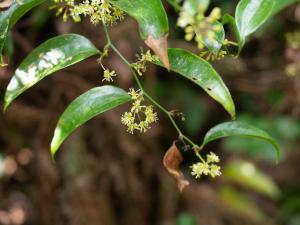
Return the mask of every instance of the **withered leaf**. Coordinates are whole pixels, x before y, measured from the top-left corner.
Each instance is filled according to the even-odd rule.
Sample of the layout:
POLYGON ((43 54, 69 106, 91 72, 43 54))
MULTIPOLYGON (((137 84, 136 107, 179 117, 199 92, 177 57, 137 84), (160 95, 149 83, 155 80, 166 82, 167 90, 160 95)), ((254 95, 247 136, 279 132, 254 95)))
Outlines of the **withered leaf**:
POLYGON ((167 39, 167 35, 165 35, 159 38, 155 39, 153 36, 149 35, 145 41, 145 42, 149 48, 150 47, 154 52, 161 60, 164 66, 169 70, 170 70, 170 66, 168 54, 167 39))
POLYGON ((1 0, 3 1, 0 0, 0 9, 2 9, 10 7, 12 3, 12 0, 1 0))
POLYGON ((182 161, 183 161, 183 157, 182 155, 175 144, 174 142, 173 144, 168 150, 165 154, 164 158, 163 159, 163 163, 165 167, 172 176, 176 179, 179 190, 182 192, 184 188, 188 185, 189 185, 189 181, 185 178, 183 173, 180 171, 179 167, 182 161))

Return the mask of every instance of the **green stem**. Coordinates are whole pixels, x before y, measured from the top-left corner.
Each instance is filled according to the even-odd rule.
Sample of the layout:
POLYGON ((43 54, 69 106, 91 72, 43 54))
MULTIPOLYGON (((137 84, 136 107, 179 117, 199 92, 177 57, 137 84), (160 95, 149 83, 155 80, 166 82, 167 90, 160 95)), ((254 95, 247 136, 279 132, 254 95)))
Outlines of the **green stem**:
POLYGON ((203 158, 199 153, 199 149, 194 149, 194 151, 197 157, 204 163, 206 163, 206 162, 203 158))
POLYGON ((147 98, 150 101, 164 113, 165 113, 178 133, 179 137, 185 140, 190 144, 191 144, 196 153, 197 156, 200 157, 199 156, 203 159, 198 152, 200 149, 198 145, 196 144, 183 134, 178 125, 177 125, 170 112, 167 110, 154 99, 145 91, 140 81, 136 72, 132 66, 132 65, 119 51, 114 45, 111 40, 109 34, 107 27, 103 22, 103 24, 105 34, 107 41, 107 46, 111 47, 111 48, 120 58, 129 68, 139 88, 147 98))

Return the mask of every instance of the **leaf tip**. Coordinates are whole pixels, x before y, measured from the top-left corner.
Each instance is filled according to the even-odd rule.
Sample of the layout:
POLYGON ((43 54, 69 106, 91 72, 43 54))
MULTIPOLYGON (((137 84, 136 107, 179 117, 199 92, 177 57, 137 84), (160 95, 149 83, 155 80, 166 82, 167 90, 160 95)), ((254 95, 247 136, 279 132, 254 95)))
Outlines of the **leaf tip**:
POLYGON ((52 161, 55 161, 55 155, 58 149, 58 146, 53 143, 53 140, 51 143, 50 152, 52 161))
POLYGON ((8 102, 6 98, 4 99, 3 108, 3 113, 5 113, 7 109, 11 102, 9 100, 8 102))
POLYGON ((149 35, 145 41, 146 45, 151 48, 154 52, 161 60, 166 69, 170 70, 170 66, 168 54, 167 39, 167 34, 159 38, 155 38, 151 35, 149 35))
POLYGON ((54 132, 54 135, 51 142, 50 147, 51 145, 50 150, 51 155, 53 161, 55 156, 55 155, 59 148, 62 142, 62 138, 61 129, 58 127, 57 126, 54 132))

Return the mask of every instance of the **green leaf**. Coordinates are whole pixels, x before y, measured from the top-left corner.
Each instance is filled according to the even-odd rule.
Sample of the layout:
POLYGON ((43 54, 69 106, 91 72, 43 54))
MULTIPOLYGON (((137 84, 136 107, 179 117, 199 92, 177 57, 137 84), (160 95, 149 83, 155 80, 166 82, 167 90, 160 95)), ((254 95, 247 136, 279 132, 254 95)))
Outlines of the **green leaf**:
MULTIPOLYGON (((235 117, 235 106, 229 91, 222 79, 214 69, 208 62, 192 53, 188 51, 181 49, 170 48, 168 51, 170 62, 170 69, 175 72, 185 77, 204 89, 210 96, 222 105, 233 118, 235 117)), ((163 65, 159 62, 157 62, 158 65, 163 65)))
POLYGON ((274 0, 242 0, 238 3, 235 14, 235 19, 239 32, 241 39, 241 40, 242 45, 245 41, 246 37, 255 31, 272 15, 272 11, 274 4, 274 0))
POLYGON ((15 98, 41 80, 54 72, 66 67, 74 64, 93 55, 99 54, 99 51, 89 40, 82 36, 74 34, 67 34, 52 38, 43 43, 31 52, 23 61, 15 72, 7 88, 4 99, 4 108, 5 110, 8 106, 15 98))
POLYGON ((21 1, 17 0, 13 0, 13 2, 9 8, 5 10, 1 10, 0 15, 0 65, 2 65, 3 64, 2 59, 2 53, 7 34, 8 32, 15 23, 25 14, 30 10, 40 4, 44 2, 46 0, 23 0, 21 1))
POLYGON ((167 16, 162 4, 161 0, 116 0, 111 2, 121 9, 134 18, 138 22, 141 35, 143 39, 147 39, 150 35, 155 38, 159 38, 167 34, 169 30, 167 16))
POLYGON ((197 225, 197 223, 195 219, 192 214, 187 213, 183 212, 185 213, 180 213, 177 218, 176 221, 176 225, 197 225))
POLYGON ((261 171, 253 164, 249 162, 237 161, 227 165, 224 169, 223 172, 224 179, 234 182, 245 187, 250 188, 258 192, 274 199, 279 196, 280 191, 274 181, 269 177, 261 171))
POLYGON ((104 112, 114 108, 131 100, 131 97, 123 90, 117 87, 107 85, 91 89, 78 97, 70 104, 61 116, 59 120, 56 128, 54 134, 51 144, 51 153, 53 157, 62 143, 74 130, 92 118, 104 112))
POLYGON ((206 134, 204 138, 203 144, 201 145, 201 149, 202 148, 208 143, 214 140, 226 137, 235 136, 243 136, 256 138, 264 140, 268 142, 273 145, 273 146, 276 151, 277 156, 277 160, 279 159, 280 155, 280 148, 276 141, 267 133, 264 131, 248 124, 243 122, 237 121, 233 121, 235 122, 227 122, 219 124, 209 130, 206 134))
POLYGON ((259 224, 265 222, 267 217, 251 200, 246 194, 241 191, 236 190, 236 189, 231 186, 223 186, 218 190, 217 195, 218 199, 216 200, 220 202, 222 208, 230 209, 235 215, 239 215, 240 214, 252 221, 259 221, 259 224))
POLYGON ((169 69, 169 63, 167 55, 167 36, 169 31, 168 20, 166 13, 162 4, 161 0, 115 0, 111 2, 131 16, 138 22, 141 37, 145 40, 145 42, 162 60, 165 66, 169 69))
POLYGON ((214 33, 215 34, 213 39, 206 37, 204 40, 204 44, 210 51, 211 52, 215 55, 217 55, 219 52, 224 42, 225 38, 225 33, 223 25, 220 22, 216 21, 212 24, 215 25, 217 25, 221 27, 220 31, 213 31, 214 33))
POLYGON ((272 14, 276 14, 277 13, 283 9, 289 6, 298 2, 299 4, 299 0, 275 0, 275 4, 273 8, 272 14))

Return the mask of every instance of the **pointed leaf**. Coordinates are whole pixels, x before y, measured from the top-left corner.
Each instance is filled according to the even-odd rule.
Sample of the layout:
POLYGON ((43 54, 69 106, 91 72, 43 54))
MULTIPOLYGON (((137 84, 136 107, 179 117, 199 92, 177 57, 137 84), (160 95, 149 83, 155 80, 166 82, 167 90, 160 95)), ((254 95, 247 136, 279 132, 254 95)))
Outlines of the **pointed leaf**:
POLYGON ((232 211, 237 215, 243 215, 250 221, 256 221, 263 224, 267 220, 267 216, 260 210, 250 197, 245 194, 244 192, 237 189, 232 186, 234 185, 223 186, 219 189, 217 193, 219 204, 221 204, 222 208, 226 208, 231 210, 232 211))
MULTIPOLYGON (((44 2, 46 0, 23 0, 21 1, 17 0, 13 0, 13 2, 8 1, 4 1, 6 2, 10 2, 11 4, 8 9, 2 10, 0 13, 0 66, 3 64, 2 59, 2 52, 6 38, 8 32, 11 27, 25 14, 30 10, 36 6, 44 2)), ((4 2, 3 3, 0 4, 4 4, 4 2)))
POLYGON ((9 84, 6 91, 4 101, 4 108, 6 109, 11 102, 18 96, 32 86, 47 76, 54 72, 66 67, 74 64, 78 62, 91 56, 99 53, 98 49, 92 44, 89 40, 82 36, 74 34, 67 34, 65 35, 58 36, 48 40, 39 46, 35 49, 25 58, 16 71, 9 84))
POLYGON ((274 198, 278 197, 279 193, 280 193, 279 189, 274 181, 269 177, 261 171, 253 164, 249 162, 240 161, 236 161, 227 165, 223 170, 223 173, 224 179, 231 181, 254 190, 269 197, 274 198))
POLYGON ((238 4, 236 9, 235 16, 236 23, 242 40, 245 41, 246 37, 255 31, 272 15, 272 11, 274 4, 274 0, 241 0, 238 4))
POLYGON ((169 70, 170 70, 170 66, 169 61, 167 49, 167 35, 157 39, 154 38, 150 35, 145 41, 145 42, 155 53, 162 61, 164 66, 169 70))
POLYGON ((201 145, 201 149, 202 148, 208 143, 214 140, 226 137, 235 136, 244 136, 256 138, 267 141, 268 142, 273 145, 274 149, 276 150, 277 158, 278 160, 280 156, 280 148, 276 141, 267 133, 264 131, 248 124, 243 122, 235 121, 233 122, 227 122, 219 124, 209 130, 206 134, 204 138, 203 144, 201 145))
MULTIPOLYGON (((222 105, 232 117, 235 117, 235 106, 229 91, 222 79, 214 69, 208 62, 192 53, 188 51, 181 49, 170 48, 168 51, 170 63, 170 69, 175 72, 185 77, 201 87, 214 99, 222 105)), ((163 65, 159 62, 157 62, 158 65, 163 65)))
POLYGON ((62 143, 74 130, 92 118, 104 112, 114 108, 131 100, 131 97, 123 90, 117 87, 107 85, 91 89, 78 97, 70 104, 61 116, 59 120, 56 128, 54 134, 51 144, 51 153, 53 157, 62 143))
POLYGON ((167 36, 169 31, 168 20, 166 13, 162 4, 161 0, 116 0, 111 2, 131 16, 138 22, 139 26, 140 34, 142 38, 146 43, 161 59, 165 66, 165 67, 169 69, 169 65, 167 51, 167 36))

